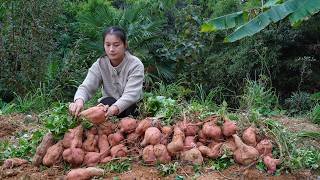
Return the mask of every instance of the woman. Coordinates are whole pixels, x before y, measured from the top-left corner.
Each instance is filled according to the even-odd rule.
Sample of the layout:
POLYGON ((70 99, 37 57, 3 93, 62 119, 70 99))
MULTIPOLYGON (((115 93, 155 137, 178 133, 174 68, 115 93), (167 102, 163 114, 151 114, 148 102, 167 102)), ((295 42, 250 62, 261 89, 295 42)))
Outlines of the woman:
POLYGON ((69 105, 69 110, 72 115, 78 116, 83 108, 85 102, 91 98, 99 87, 102 86, 102 91, 103 97, 99 99, 100 103, 106 105, 106 116, 112 116, 125 117, 129 115, 136 115, 136 103, 142 96, 142 91, 144 75, 144 67, 141 61, 126 50, 128 46, 124 30, 118 27, 109 27, 103 34, 104 49, 106 54, 100 58, 91 66, 85 79, 82 84, 78 88, 74 98, 74 102, 69 105))

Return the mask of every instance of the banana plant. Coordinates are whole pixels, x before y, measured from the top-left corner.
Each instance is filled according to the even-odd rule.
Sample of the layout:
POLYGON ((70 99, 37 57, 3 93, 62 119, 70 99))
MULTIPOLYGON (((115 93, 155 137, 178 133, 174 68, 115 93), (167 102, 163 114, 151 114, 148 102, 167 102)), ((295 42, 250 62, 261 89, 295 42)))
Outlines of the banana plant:
POLYGON ((275 23, 283 19, 288 18, 292 26, 296 26, 300 25, 303 21, 309 18, 320 11, 320 0, 270 0, 263 4, 263 2, 260 8, 260 14, 259 12, 252 18, 248 15, 252 15, 251 11, 257 12, 256 9, 253 9, 245 11, 241 11, 226 15, 215 18, 209 20, 201 26, 201 32, 214 32, 219 30, 223 30, 232 28, 236 28, 234 32, 227 36, 224 40, 224 42, 234 42, 248 36, 251 36, 259 32, 265 28, 272 23, 275 23))

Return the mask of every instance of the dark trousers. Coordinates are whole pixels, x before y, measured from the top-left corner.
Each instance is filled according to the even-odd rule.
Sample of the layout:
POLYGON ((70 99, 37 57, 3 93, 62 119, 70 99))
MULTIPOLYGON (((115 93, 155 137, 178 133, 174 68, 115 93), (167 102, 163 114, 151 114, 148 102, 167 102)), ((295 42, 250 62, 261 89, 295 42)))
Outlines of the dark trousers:
MULTIPOLYGON (((132 105, 126 109, 121 113, 118 115, 116 116, 120 118, 121 118, 129 116, 129 115, 134 116, 138 116, 137 105, 136 103, 132 105)), ((103 99, 99 102, 105 105, 109 105, 110 106, 116 102, 117 100, 115 98, 111 97, 107 97, 103 99)))

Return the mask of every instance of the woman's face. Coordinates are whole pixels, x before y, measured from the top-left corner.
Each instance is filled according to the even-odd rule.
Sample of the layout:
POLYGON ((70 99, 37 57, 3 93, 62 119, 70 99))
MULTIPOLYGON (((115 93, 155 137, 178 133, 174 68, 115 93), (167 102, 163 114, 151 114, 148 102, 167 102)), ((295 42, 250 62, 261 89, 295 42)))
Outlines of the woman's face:
POLYGON ((125 54, 126 46, 122 40, 118 37, 115 35, 111 34, 107 34, 105 37, 104 42, 104 48, 107 55, 110 60, 116 62, 121 63, 123 59, 125 54))

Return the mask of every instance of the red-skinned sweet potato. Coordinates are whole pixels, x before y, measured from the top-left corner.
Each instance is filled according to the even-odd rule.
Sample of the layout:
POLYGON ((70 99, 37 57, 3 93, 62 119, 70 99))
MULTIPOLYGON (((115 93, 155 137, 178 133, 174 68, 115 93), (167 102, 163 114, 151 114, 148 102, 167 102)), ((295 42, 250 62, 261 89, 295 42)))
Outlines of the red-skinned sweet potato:
POLYGON ((69 148, 64 150, 62 155, 64 160, 68 162, 74 167, 81 165, 83 161, 85 154, 85 153, 82 149, 78 148, 69 148))
POLYGON ((228 137, 231 136, 237 132, 238 128, 235 122, 232 121, 227 118, 224 118, 224 123, 222 127, 222 131, 223 135, 228 137))
POLYGON ((201 153, 197 148, 193 148, 187 151, 185 151, 181 154, 181 158, 183 161, 192 162, 190 163, 201 165, 203 162, 203 158, 201 153))
POLYGON ((48 149, 52 146, 53 146, 55 141, 54 140, 53 136, 51 132, 49 132, 43 137, 42 141, 39 146, 38 146, 35 154, 32 160, 32 164, 36 166, 38 166, 42 163, 43 159, 43 158, 46 154, 48 149))
POLYGON ((156 146, 155 144, 153 148, 154 152, 154 153, 157 159, 160 163, 169 163, 171 160, 171 156, 170 156, 166 146, 162 144, 157 144, 156 146))
POLYGON ((87 152, 84 157, 83 164, 84 164, 90 167, 96 166, 100 161, 101 157, 101 153, 93 152, 87 152))
POLYGON ((124 139, 123 135, 119 132, 117 132, 115 133, 111 134, 108 136, 108 140, 110 145, 113 146, 120 144, 123 139, 124 141, 124 139))
POLYGON ((123 157, 127 156, 128 151, 126 146, 122 144, 118 144, 120 145, 117 145, 111 148, 111 155, 113 158, 118 157, 123 157))
POLYGON ((237 148, 233 155, 236 162, 243 165, 248 165, 252 163, 257 160, 258 156, 259 158, 259 153, 254 147, 246 145, 235 133, 233 136, 235 143, 237 147, 237 148))
POLYGON ((160 143, 164 145, 167 145, 169 136, 172 134, 173 130, 171 126, 164 126, 161 128, 162 136, 160 143))
POLYGON ((95 176, 102 176, 104 174, 104 170, 99 168, 93 167, 90 167, 86 168, 82 168, 74 169, 69 172, 66 177, 66 180, 86 180, 90 179, 95 176))
POLYGON ((257 129, 254 127, 252 126, 248 128, 244 131, 242 136, 243 142, 250 146, 255 147, 257 144, 257 136, 256 138, 257 129))
POLYGON ((62 154, 64 149, 63 148, 62 141, 59 141, 59 142, 49 148, 43 159, 43 164, 46 166, 51 166, 59 162, 62 158, 62 154))
POLYGON ((129 117, 126 117, 122 119, 121 120, 119 124, 120 128, 120 132, 123 133, 130 133, 134 131, 135 131, 136 127, 137 129, 138 124, 137 120, 129 117))
POLYGON ((146 146, 143 150, 143 154, 142 156, 145 163, 150 164, 155 164, 156 162, 156 157, 154 152, 154 148, 153 145, 150 145, 146 146))
POLYGON ((173 155, 180 151, 182 151, 184 147, 184 142, 185 136, 181 129, 177 126, 174 127, 174 132, 172 140, 167 146, 167 149, 169 153, 173 155))
POLYGON ((270 140, 266 139, 261 140, 257 145, 256 148, 261 156, 262 155, 272 154, 272 148, 273 146, 270 140))
POLYGON ((86 140, 83 142, 82 147, 85 151, 90 152, 99 152, 98 145, 97 147, 99 139, 99 138, 97 134, 97 129, 95 128, 91 128, 90 130, 86 131, 86 140))
POLYGON ((276 166, 282 162, 278 159, 275 159, 271 157, 271 154, 268 155, 264 156, 263 161, 266 166, 267 166, 268 170, 267 172, 271 174, 273 174, 276 170, 276 166))
POLYGON ((115 124, 112 123, 108 121, 106 121, 98 125, 98 133, 99 135, 104 134, 108 136, 108 135, 112 134, 112 133, 115 128, 115 124))
POLYGON ((63 147, 67 149, 68 148, 81 148, 82 146, 83 129, 84 128, 80 125, 73 129, 69 129, 67 133, 64 136, 62 143, 63 143, 63 147))
POLYGON ((110 146, 109 144, 107 135, 103 134, 99 135, 98 145, 100 154, 101 154, 101 158, 103 158, 107 156, 109 156, 110 152, 110 146))
POLYGON ((198 148, 202 155, 206 156, 210 158, 215 159, 221 156, 222 155, 221 148, 221 147, 223 143, 219 143, 217 144, 211 148, 210 148, 206 146, 199 146, 198 148))
POLYGON ((92 107, 88 109, 81 112, 80 115, 81 116, 85 118, 91 122, 91 123, 95 124, 99 124, 105 122, 106 120, 105 113, 106 115, 105 108, 104 106, 95 106, 93 107, 92 107))
POLYGON ((193 136, 187 136, 184 141, 184 148, 185 152, 187 150, 193 149, 191 148, 197 147, 195 140, 195 137, 193 136))
POLYGON ((152 127, 152 119, 148 117, 139 122, 137 127, 135 131, 137 134, 142 135, 144 134, 146 130, 150 127, 152 127))
POLYGON ((161 140, 162 134, 158 128, 154 127, 149 127, 151 128, 148 128, 145 132, 144 138, 142 142, 141 141, 141 146, 145 146, 150 144, 152 145, 159 144, 161 140))
POLYGON ((215 125, 215 123, 211 121, 212 122, 206 122, 203 126, 202 133, 203 133, 205 137, 214 139, 215 140, 219 140, 223 139, 222 134, 221 128, 219 126, 215 125))

